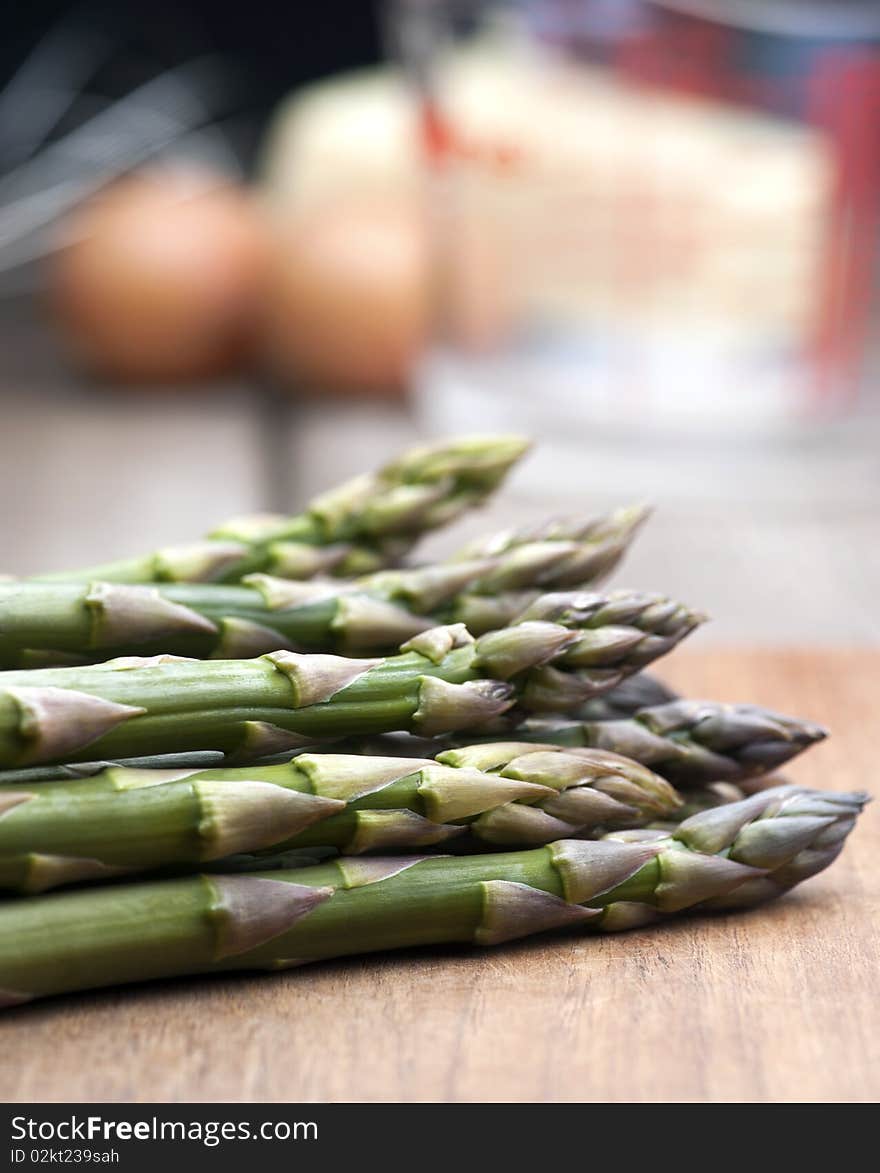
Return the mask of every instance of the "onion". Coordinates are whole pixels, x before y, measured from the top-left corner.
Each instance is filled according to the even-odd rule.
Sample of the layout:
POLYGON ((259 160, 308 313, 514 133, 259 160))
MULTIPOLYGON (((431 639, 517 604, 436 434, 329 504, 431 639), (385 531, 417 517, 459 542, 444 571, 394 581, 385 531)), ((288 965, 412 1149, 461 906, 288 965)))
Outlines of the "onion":
POLYGON ((58 252, 51 276, 51 303, 56 319, 75 358, 94 372, 116 380, 182 381, 225 373, 236 367, 252 353, 266 272, 266 229, 254 198, 227 180, 202 171, 157 169, 117 182, 73 213, 64 226, 69 245, 58 252))
POLYGON ((415 200, 388 198, 338 199, 324 205, 293 211, 279 228, 270 271, 264 335, 266 359, 273 372, 296 388, 353 394, 394 395, 404 390, 408 372, 427 332, 429 276, 427 234, 415 200))

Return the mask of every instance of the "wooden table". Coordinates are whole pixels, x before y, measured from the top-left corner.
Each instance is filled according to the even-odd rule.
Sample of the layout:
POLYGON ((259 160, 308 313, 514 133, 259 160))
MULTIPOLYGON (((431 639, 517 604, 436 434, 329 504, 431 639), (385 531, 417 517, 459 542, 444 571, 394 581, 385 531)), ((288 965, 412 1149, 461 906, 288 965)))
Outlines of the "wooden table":
MULTIPOLYGON (((9 1013, 3 1018, 1 1095, 11 1101, 433 1101, 876 1100, 880 1094, 880 895, 880 818, 870 808, 839 862, 828 872, 776 905, 737 917, 695 920, 618 936, 549 938, 484 952, 462 950, 367 958, 274 976, 188 981, 62 999, 9 1013)), ((856 652, 681 652, 667 665, 666 678, 694 695, 754 700, 825 721, 835 735, 789 772, 802 783, 846 789, 876 786, 875 734, 880 653, 856 652)))

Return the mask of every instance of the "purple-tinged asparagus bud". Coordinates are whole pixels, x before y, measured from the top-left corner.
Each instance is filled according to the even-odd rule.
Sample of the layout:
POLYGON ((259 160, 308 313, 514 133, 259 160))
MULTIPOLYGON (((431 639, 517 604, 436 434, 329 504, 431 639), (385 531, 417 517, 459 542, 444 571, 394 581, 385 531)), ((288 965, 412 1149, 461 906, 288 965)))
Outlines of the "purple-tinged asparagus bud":
POLYGON ((564 627, 545 622, 523 622, 502 630, 488 633, 477 640, 475 662, 493 676, 505 680, 559 658, 562 652, 572 647, 578 640, 577 634, 564 627))
POLYGON ((285 932, 333 894, 334 888, 312 888, 297 884, 244 875, 215 875, 204 878, 214 895, 210 913, 218 924, 216 957, 220 959, 247 952, 285 932))
POLYGON ((201 858, 211 860, 245 851, 261 850, 294 836, 315 822, 343 809, 346 805, 342 801, 287 789, 260 780, 243 780, 227 781, 200 779, 191 785, 201 808, 197 831, 202 847, 201 858))
POLYGON ((297 608, 324 599, 344 594, 349 588, 341 583, 306 581, 296 581, 261 573, 253 573, 242 578, 242 584, 258 591, 267 608, 272 611, 281 611, 297 608))
POLYGON ((586 903, 618 887, 655 859, 660 849, 658 845, 650 843, 629 843, 606 839, 597 841, 565 840, 550 845, 549 850, 561 876, 566 899, 574 903, 586 903))
POLYGON ((145 712, 142 708, 116 703, 79 691, 54 687, 8 686, 4 692, 18 708, 18 732, 26 747, 20 758, 21 764, 35 764, 64 758, 66 754, 84 748, 121 723, 145 712))
POLYGON ((298 650, 283 634, 268 626, 238 617, 228 617, 219 621, 220 639, 210 657, 212 659, 241 659, 254 657, 278 650, 294 651, 298 650))
POLYGON ((292 652, 279 651, 263 657, 289 678, 293 687, 295 707, 299 708, 326 702, 338 692, 364 675, 372 668, 379 664, 382 660, 352 659, 333 655, 319 654, 308 655, 292 652))
POLYGON ((421 736, 434 736, 462 729, 478 728, 509 709, 515 701, 515 689, 498 681, 479 680, 461 684, 454 684, 435 677, 423 676, 419 686, 419 703, 412 723, 421 736))
POLYGON ((361 757, 349 754, 319 753, 303 753, 296 758, 296 767, 306 774, 316 794, 348 802, 376 792, 420 769, 434 764, 433 759, 403 759, 399 757, 365 756, 361 757))
POLYGON ((268 548, 267 559, 267 569, 271 574, 292 580, 304 580, 332 573, 343 564, 352 551, 350 543, 337 542, 323 546, 290 541, 272 541, 268 548))
POLYGON ((473 938, 477 944, 494 945, 546 931, 580 925, 601 915, 599 910, 589 909, 568 902, 542 890, 516 882, 498 880, 483 882, 484 904, 483 918, 473 938))
POLYGON ((439 823, 408 810, 359 810, 354 815, 355 828, 354 833, 346 846, 346 851, 351 854, 389 850, 393 851, 433 846, 464 834, 467 827, 439 823))
POLYGON ((341 858, 337 864, 344 878, 344 888, 349 889, 357 888, 380 882, 398 875, 429 857, 422 855, 400 855, 388 858, 341 858))
POLYGON ((439 664, 451 651, 474 643, 473 638, 462 623, 432 627, 405 642, 400 649, 402 653, 415 652, 429 659, 432 663, 439 664))
POLYGON ((552 797, 554 792, 547 786, 467 769, 431 764, 422 768, 419 793, 425 804, 426 815, 438 822, 453 821, 480 814, 489 806, 517 801, 535 801, 552 797))
POLYGON ((186 545, 165 547, 155 554, 156 580, 163 581, 210 582, 221 578, 224 572, 248 553, 248 546, 234 541, 207 540, 186 545))
POLYGON ((92 643, 95 648, 113 648, 184 633, 216 633, 218 627, 209 619, 192 609, 163 598, 155 587, 110 583, 93 583, 89 589, 84 601, 92 616, 92 643))
POLYGON ((355 653, 374 649, 378 646, 394 646, 432 627, 432 620, 415 615, 392 603, 370 597, 364 594, 349 594, 338 599, 337 612, 332 625, 333 629, 341 633, 345 650, 355 653))
POLYGON ((403 600, 422 613, 428 613, 453 599, 481 578, 492 566, 491 560, 486 559, 435 564, 412 570, 395 570, 378 572, 359 584, 366 590, 375 590, 403 600))

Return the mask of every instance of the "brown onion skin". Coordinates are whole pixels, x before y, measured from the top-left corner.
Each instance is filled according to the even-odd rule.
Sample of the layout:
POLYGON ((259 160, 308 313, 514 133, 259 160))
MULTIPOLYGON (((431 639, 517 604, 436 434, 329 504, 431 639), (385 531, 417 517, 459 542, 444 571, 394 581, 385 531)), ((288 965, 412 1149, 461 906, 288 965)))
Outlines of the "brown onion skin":
POLYGON ((264 294, 270 249, 266 219, 253 195, 237 185, 200 174, 155 170, 118 181, 73 212, 63 227, 64 238, 72 241, 55 256, 50 274, 50 310, 75 363, 111 382, 164 384, 187 383, 233 372, 253 357, 264 294))
POLYGON ((415 201, 360 198, 294 212, 278 227, 276 249, 271 263, 263 338, 265 361, 270 371, 291 389, 359 397, 400 397, 405 391, 409 373, 427 335, 429 311, 429 273, 427 231, 415 201))

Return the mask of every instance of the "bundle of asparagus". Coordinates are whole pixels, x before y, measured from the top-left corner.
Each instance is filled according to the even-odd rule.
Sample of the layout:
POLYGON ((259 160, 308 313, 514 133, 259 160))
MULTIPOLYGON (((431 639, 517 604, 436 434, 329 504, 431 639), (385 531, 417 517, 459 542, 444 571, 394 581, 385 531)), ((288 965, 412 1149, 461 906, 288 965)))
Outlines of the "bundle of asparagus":
POLYGON ((866 798, 774 785, 770 771, 825 736, 820 726, 755 707, 684 700, 642 670, 692 632, 703 616, 661 595, 595 588, 620 561, 647 513, 636 505, 592 521, 555 521, 474 541, 441 564, 391 569, 421 533, 480 503, 527 446, 507 437, 471 439, 419 450, 314 502, 299 517, 230 523, 198 545, 39 581, 0 583, 0 668, 0 726, 0 888, 14 895, 0 906, 0 1003, 12 1006, 42 995, 163 976, 240 968, 280 969, 347 953, 451 941, 493 944, 552 928, 625 929, 690 910, 747 907, 772 898, 832 863, 866 798), (359 577, 315 580, 317 573, 359 577))

